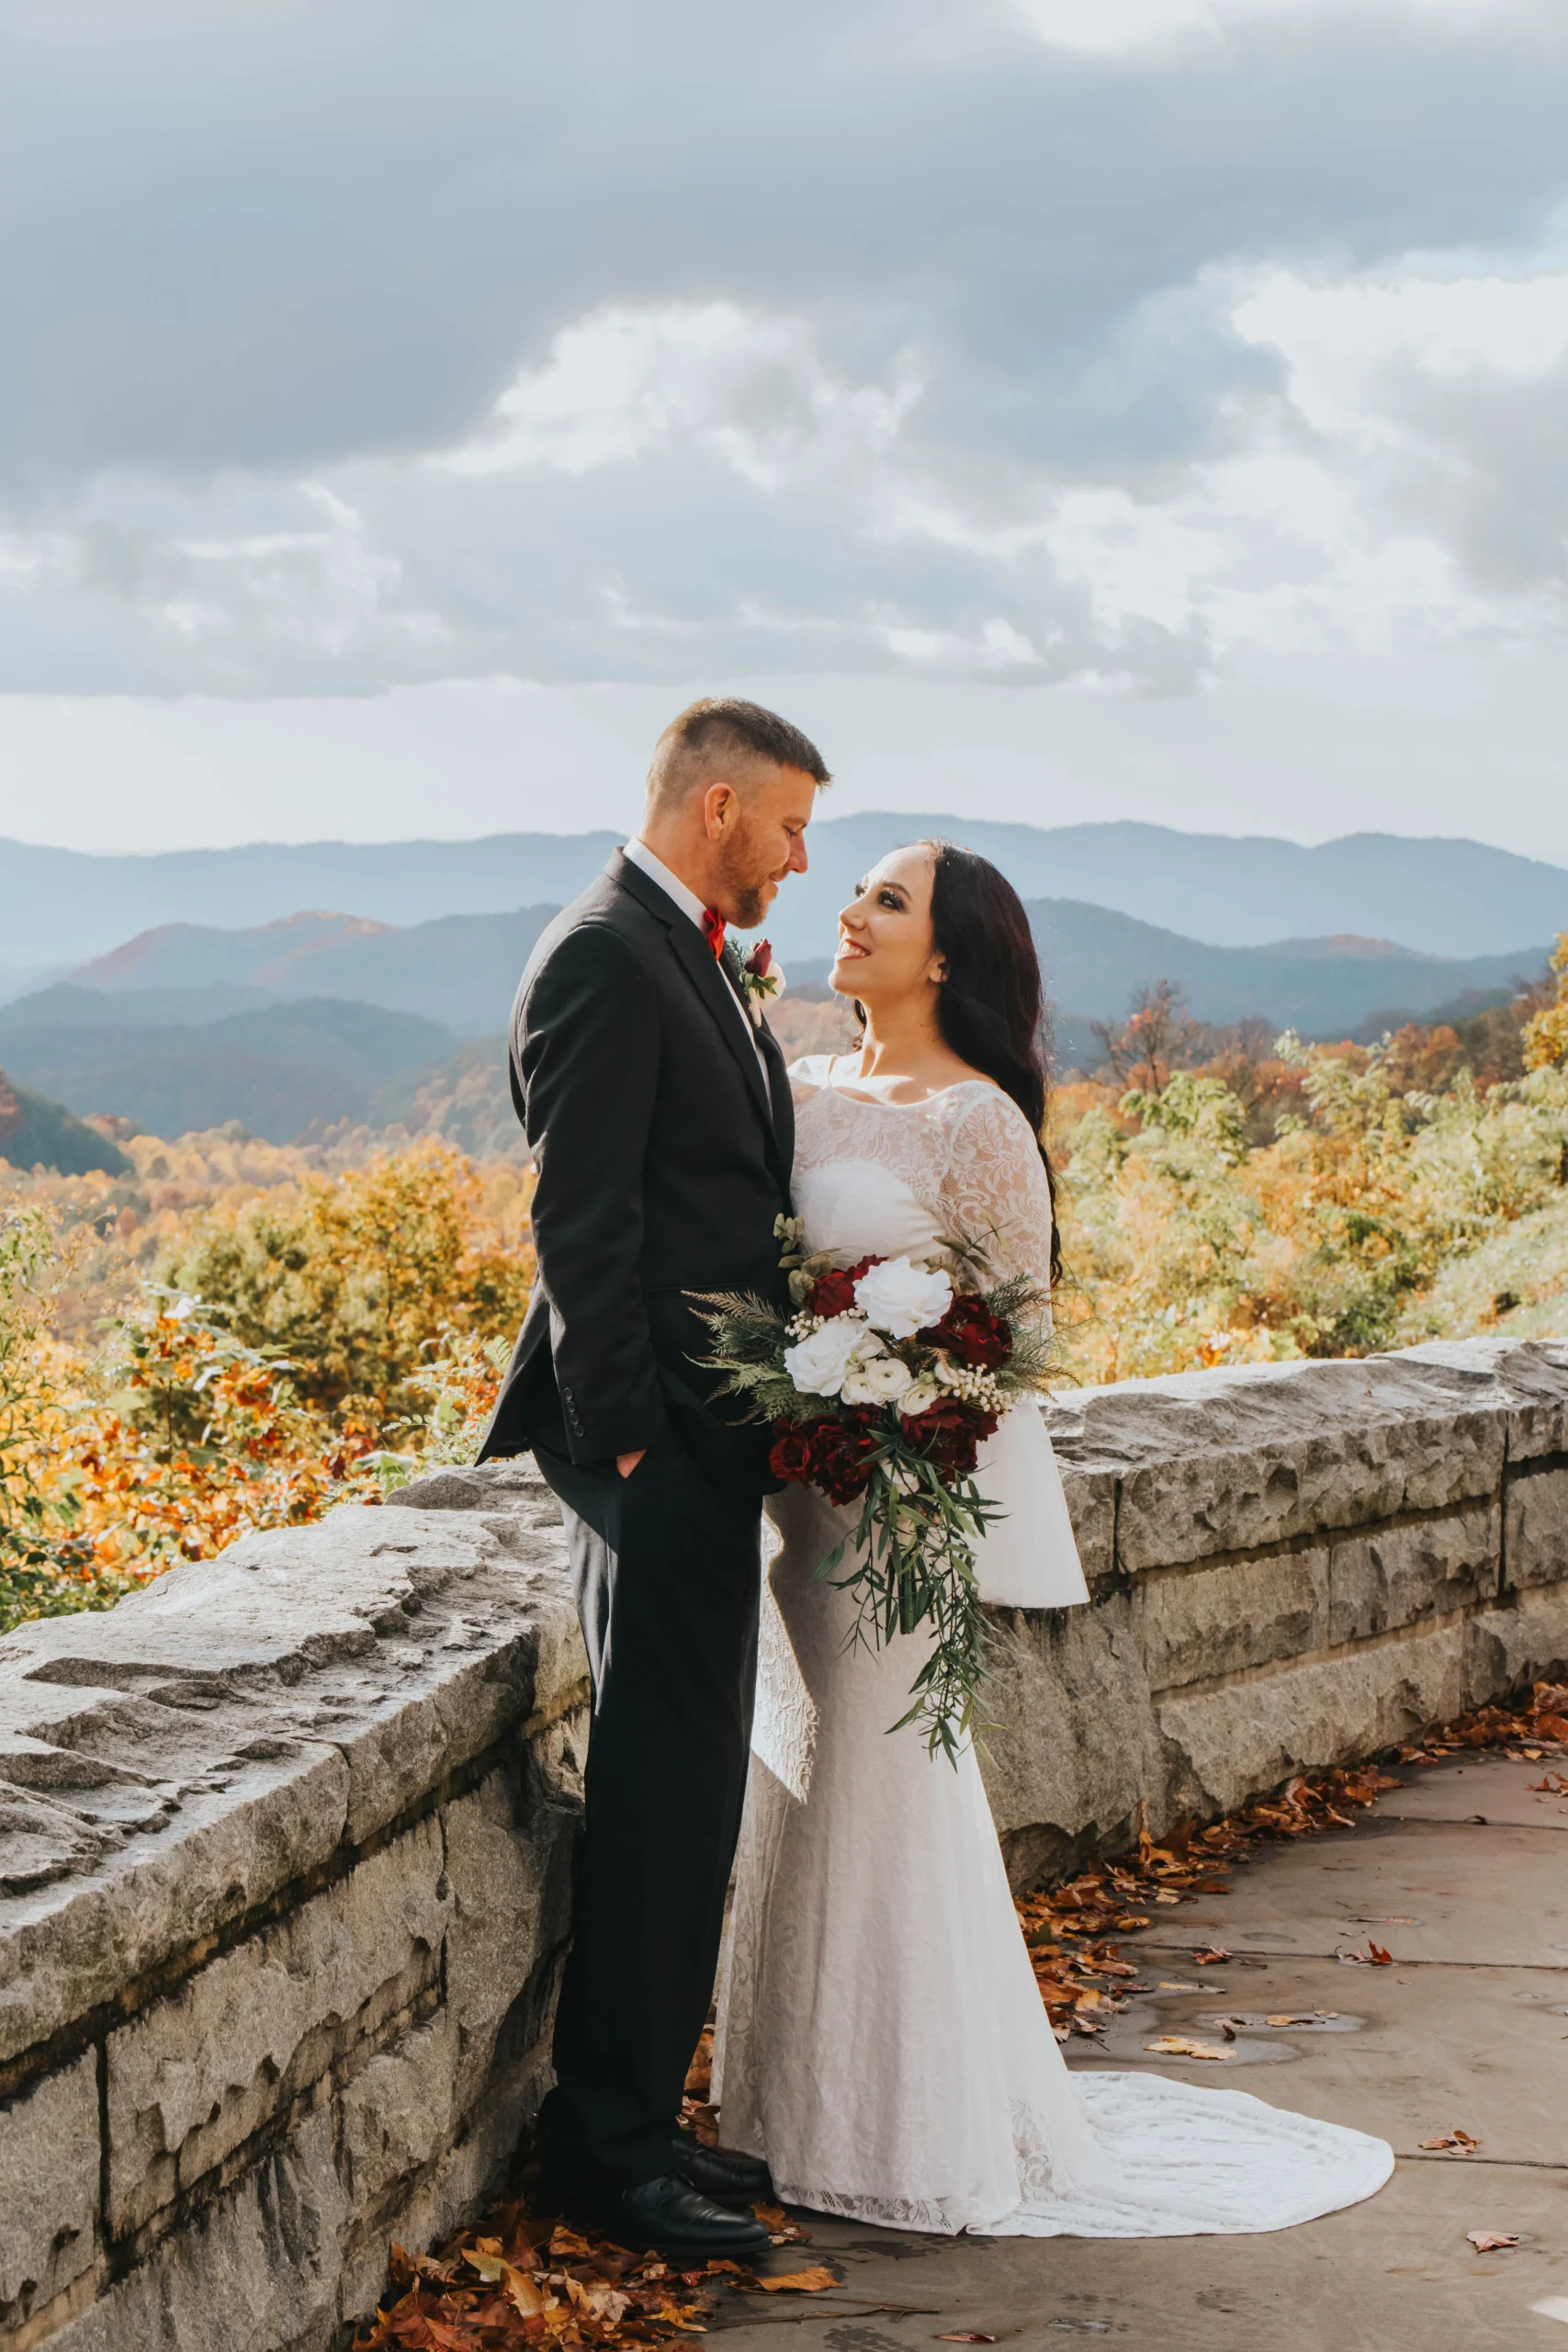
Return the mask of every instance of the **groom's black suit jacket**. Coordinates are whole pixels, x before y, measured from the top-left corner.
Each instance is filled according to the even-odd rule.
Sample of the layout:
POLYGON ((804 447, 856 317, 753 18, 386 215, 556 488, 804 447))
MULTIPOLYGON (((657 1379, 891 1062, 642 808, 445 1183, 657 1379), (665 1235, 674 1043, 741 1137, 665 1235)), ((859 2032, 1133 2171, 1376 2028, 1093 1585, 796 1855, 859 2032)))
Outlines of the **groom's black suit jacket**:
POLYGON ((513 1005, 511 1049, 512 1094, 537 1164, 532 1218, 539 1275, 479 1459, 526 1450, 537 1442, 589 1466, 656 1443, 672 1423, 706 1475, 727 1487, 767 1488, 767 1431, 738 1424, 734 1404, 711 1402, 716 1376, 695 1364, 713 1343, 689 1293, 739 1289, 786 1304, 773 1221, 788 1209, 795 1125, 782 1053, 764 1024, 765 1082, 729 984, 699 929, 652 879, 616 851, 600 878, 541 935, 513 1005))

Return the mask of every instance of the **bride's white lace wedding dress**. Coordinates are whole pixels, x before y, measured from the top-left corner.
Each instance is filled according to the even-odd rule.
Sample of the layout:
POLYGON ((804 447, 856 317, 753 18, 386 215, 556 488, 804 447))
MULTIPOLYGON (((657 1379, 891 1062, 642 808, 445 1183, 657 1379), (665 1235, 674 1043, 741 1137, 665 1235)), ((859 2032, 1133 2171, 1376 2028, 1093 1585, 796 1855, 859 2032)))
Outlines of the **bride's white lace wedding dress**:
MULTIPOLYGON (((1275 2109, 1247 2095, 1142 2074, 1067 2072, 1025 1953, 977 1761, 931 1759, 913 1730, 886 1733, 904 1709, 918 1655, 911 1638, 877 1652, 844 1648, 851 1602, 813 1571, 859 1515, 795 1487, 769 1505, 782 1543, 770 1566, 750 1788, 720 1996, 715 2079, 726 2144, 766 2157, 784 2199, 866 2222, 945 2233, 1131 2236, 1275 2230, 1366 2198, 1388 2178, 1393 2156, 1380 2140, 1275 2109)), ((967 1081, 913 1106, 866 1100, 835 1087, 827 1057, 795 1065, 798 1121, 795 1191, 807 1245, 850 1263, 864 1253, 931 1255, 941 1235, 993 1236, 992 1261, 1044 1272, 1052 1230, 1044 1175, 1025 1118, 985 1081, 967 1081)), ((1038 1409, 1027 1403, 1011 1412, 981 1458, 979 1484, 1009 1514, 987 1536, 977 1567, 987 1599, 1037 1607, 1087 1599, 1058 1475, 1038 1409)))

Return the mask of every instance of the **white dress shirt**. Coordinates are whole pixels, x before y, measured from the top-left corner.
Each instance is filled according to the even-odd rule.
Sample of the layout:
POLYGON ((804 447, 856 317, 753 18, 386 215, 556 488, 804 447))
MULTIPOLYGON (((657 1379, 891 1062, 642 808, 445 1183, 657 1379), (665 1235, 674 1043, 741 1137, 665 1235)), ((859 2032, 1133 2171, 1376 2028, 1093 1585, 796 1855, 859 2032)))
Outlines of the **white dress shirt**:
MULTIPOLYGON (((635 837, 625 845, 623 855, 652 879, 705 935, 705 902, 659 858, 640 837, 635 837)), ((757 1026, 734 985, 720 965, 720 975, 756 1057, 771 1102, 768 1065, 762 1051, 757 1026)))

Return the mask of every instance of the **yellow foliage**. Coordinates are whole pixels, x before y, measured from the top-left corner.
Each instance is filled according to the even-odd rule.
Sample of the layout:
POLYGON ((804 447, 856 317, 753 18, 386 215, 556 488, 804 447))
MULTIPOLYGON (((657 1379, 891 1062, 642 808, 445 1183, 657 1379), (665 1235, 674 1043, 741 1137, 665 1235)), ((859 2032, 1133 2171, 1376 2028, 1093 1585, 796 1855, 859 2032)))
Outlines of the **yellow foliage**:
POLYGON ((279 1347, 290 1359, 296 1390, 310 1405, 337 1409, 352 1398, 367 1400, 379 1415, 411 1408, 408 1385, 434 1330, 448 1328, 487 1337, 516 1334, 534 1272, 526 1233, 527 1173, 512 1163, 498 1163, 481 1175, 449 1145, 429 1140, 333 1180, 312 1175, 298 1185, 209 1209, 159 1254, 158 1276, 178 1292, 221 1306, 227 1329, 251 1347, 279 1347))
POLYGON ((1568 1068, 1568 931, 1559 935, 1550 967, 1558 976, 1557 1002, 1538 1012, 1525 1027, 1523 1041, 1525 1063, 1528 1069, 1568 1068))
POLYGON ((472 1453, 524 1311, 534 1265, 526 1219, 532 1176, 512 1160, 475 1164, 438 1142, 328 1170, 319 1157, 218 1136, 164 1146, 134 1138, 134 1179, 21 1179, 0 1192, 0 1629, 22 1617, 104 1603, 178 1559, 208 1556, 249 1530, 301 1521, 345 1496, 372 1500, 424 1459, 472 1453))
POLYGON ((1544 1068, 1481 1097, 1462 1069, 1443 1093, 1428 1093, 1407 1082, 1443 1066, 1442 1033, 1433 1033, 1424 1057, 1403 1034, 1379 1048, 1303 1046, 1283 1038, 1269 1082, 1274 1101, 1297 1106, 1274 1114, 1270 1140, 1253 1141, 1254 1111, 1222 1077, 1179 1070, 1157 1094, 1077 1084, 1057 1096, 1053 1128, 1068 1282, 1058 1305, 1064 1363, 1071 1379, 1099 1381, 1307 1355, 1347 1355, 1487 1328, 1528 1303, 1537 1329, 1568 1322, 1558 1227, 1568 1185, 1568 1070, 1544 1068), (1508 1283, 1483 1295, 1454 1283, 1454 1269, 1504 1248, 1508 1283))

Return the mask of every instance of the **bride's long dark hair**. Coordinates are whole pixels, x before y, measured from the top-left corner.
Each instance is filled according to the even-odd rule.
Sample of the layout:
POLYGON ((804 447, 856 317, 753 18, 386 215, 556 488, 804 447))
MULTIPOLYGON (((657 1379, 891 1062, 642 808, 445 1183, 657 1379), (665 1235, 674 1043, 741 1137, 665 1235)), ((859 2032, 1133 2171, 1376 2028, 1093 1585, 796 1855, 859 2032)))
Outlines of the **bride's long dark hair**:
POLYGON ((934 860, 931 914, 935 946, 944 960, 946 976, 937 1000, 943 1040, 961 1059, 996 1082, 1021 1108, 1038 1142, 1054 1207, 1050 1278, 1055 1284, 1063 1271, 1055 1216, 1057 1184, 1043 1138, 1047 1099, 1044 1006, 1039 962, 1024 908, 1015 889, 996 866, 978 854, 939 838, 921 842, 934 860))

